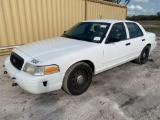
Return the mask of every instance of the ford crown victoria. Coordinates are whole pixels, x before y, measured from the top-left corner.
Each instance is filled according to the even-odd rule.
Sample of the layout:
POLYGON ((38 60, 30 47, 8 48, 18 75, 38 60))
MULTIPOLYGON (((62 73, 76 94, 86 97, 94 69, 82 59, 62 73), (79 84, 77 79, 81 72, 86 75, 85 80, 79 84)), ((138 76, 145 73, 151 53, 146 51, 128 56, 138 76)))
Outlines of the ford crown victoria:
POLYGON ((141 25, 135 22, 130 21, 101 19, 102 20, 94 20, 84 21, 77 24, 65 32, 59 37, 43 40, 23 45, 14 49, 9 57, 5 61, 5 68, 8 73, 20 87, 27 91, 31 93, 36 94, 44 93, 60 89, 62 88, 64 90, 68 93, 74 95, 79 95, 85 92, 88 88, 92 80, 92 76, 117 66, 133 60, 139 64, 143 64, 147 61, 149 54, 156 46, 156 37, 154 33, 146 32, 141 25))

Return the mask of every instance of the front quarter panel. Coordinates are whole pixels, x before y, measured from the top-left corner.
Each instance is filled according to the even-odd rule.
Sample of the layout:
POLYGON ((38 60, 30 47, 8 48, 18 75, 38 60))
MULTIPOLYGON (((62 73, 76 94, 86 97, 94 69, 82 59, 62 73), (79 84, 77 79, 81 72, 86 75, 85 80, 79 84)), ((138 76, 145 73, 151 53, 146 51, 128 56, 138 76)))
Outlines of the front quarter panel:
POLYGON ((58 65, 60 69, 60 73, 63 74, 67 73, 66 72, 69 68, 70 67, 74 64, 78 62, 87 60, 92 62, 94 65, 95 69, 94 73, 96 73, 96 70, 102 66, 103 52, 102 46, 101 44, 97 44, 93 46, 89 46, 81 49, 82 50, 76 51, 72 51, 71 53, 67 54, 66 54, 55 59, 55 58, 50 60, 45 63, 46 64, 54 64, 58 65))

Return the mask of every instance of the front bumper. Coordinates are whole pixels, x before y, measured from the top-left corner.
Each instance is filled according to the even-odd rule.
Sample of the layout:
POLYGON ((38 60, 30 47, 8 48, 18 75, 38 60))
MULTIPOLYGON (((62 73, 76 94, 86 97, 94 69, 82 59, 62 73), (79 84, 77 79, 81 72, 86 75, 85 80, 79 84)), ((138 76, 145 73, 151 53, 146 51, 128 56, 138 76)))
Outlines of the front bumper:
POLYGON ((51 75, 38 76, 34 76, 22 71, 17 70, 11 63, 9 59, 9 56, 5 61, 5 68, 8 73, 9 74, 11 78, 17 78, 13 80, 20 86, 20 87, 29 92, 35 94, 39 94, 48 92, 56 90, 61 89, 62 85, 63 77, 64 75, 59 73, 49 74, 51 75), (45 82, 48 84, 44 85, 44 83, 45 82))

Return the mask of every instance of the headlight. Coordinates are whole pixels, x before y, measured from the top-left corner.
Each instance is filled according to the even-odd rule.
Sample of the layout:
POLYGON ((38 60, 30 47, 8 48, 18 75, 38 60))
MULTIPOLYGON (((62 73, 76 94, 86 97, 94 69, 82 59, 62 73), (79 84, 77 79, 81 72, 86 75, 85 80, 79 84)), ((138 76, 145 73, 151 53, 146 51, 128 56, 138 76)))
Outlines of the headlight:
POLYGON ((42 66, 35 66, 31 64, 27 63, 26 63, 23 69, 23 71, 24 71, 33 75, 38 76, 50 74, 55 73, 60 71, 58 66, 56 65, 42 66))

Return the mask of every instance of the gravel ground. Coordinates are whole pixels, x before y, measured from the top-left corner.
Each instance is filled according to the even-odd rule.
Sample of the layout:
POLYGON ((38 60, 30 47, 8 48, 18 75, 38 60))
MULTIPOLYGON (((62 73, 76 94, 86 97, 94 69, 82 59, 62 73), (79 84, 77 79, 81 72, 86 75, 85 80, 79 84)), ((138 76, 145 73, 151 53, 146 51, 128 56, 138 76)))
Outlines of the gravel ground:
POLYGON ((11 85, 13 81, 11 79, 8 75, 3 75, 4 68, 2 67, 4 59, 8 56, 1 56, 0 59, 0 103, 1 107, 0 112, 0 120, 52 120, 77 120, 75 119, 82 120, 131 120, 160 120, 160 57, 160 38, 158 38, 158 44, 155 50, 151 54, 148 61, 145 65, 138 65, 134 63, 130 62, 125 64, 102 73, 98 75, 94 76, 92 83, 89 89, 83 94, 79 96, 72 96, 65 93, 64 91, 60 90, 45 94, 37 95, 30 94, 19 87, 12 87, 11 85))

